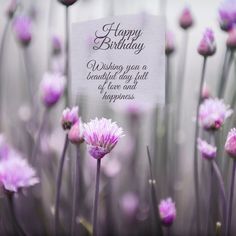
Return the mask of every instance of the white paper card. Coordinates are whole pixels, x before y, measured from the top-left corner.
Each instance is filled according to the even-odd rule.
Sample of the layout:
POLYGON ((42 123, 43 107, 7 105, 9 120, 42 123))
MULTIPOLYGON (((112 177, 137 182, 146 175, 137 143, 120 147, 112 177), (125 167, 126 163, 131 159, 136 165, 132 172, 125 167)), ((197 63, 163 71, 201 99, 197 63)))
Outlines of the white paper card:
POLYGON ((76 23, 72 25, 71 52, 72 91, 73 95, 83 94, 112 104, 121 103, 133 102, 164 105, 165 99, 165 57, 164 53, 165 43, 165 26, 163 17, 141 14, 140 15, 124 16, 95 20, 81 23, 76 23))

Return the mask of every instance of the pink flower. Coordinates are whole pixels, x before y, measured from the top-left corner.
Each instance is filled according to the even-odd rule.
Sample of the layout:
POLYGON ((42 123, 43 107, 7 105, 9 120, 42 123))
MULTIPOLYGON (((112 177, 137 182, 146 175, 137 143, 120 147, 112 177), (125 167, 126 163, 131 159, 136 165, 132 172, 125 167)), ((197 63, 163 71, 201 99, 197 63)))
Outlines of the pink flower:
POLYGON ((123 132, 122 128, 119 128, 116 123, 110 120, 103 118, 99 120, 96 118, 95 120, 91 120, 88 124, 84 124, 84 138, 88 148, 90 155, 96 159, 100 159, 104 157, 106 154, 110 153, 113 148, 115 147, 119 140, 123 135, 123 132))
POLYGON ((215 99, 211 98, 205 100, 204 101, 200 106, 199 115, 198 119, 200 124, 201 125, 207 130, 216 130, 222 127, 222 126, 227 118, 232 115, 233 111, 231 110, 229 106, 224 104, 223 101, 216 98, 215 99))
POLYGON ((83 125, 80 117, 77 122, 73 125, 69 131, 68 136, 69 140, 74 144, 79 144, 83 142, 84 140, 84 134, 83 136, 84 130, 83 125))
POLYGON ((210 160, 215 158, 217 153, 217 149, 216 147, 209 144, 205 141, 200 139, 199 137, 198 142, 198 149, 200 152, 203 158, 210 160))
POLYGON ((186 30, 192 26, 193 24, 193 17, 191 12, 190 9, 186 7, 187 8, 184 8, 179 20, 180 27, 184 29, 185 30, 186 30))
POLYGON ((17 9, 18 5, 18 0, 11 0, 8 5, 6 11, 7 15, 10 19, 13 18, 14 15, 17 9))
POLYGON ((40 87, 42 100, 44 104, 46 107, 50 107, 56 104, 63 94, 64 92, 66 81, 64 77, 59 74, 55 73, 45 73, 41 82, 40 87))
POLYGON ((16 156, 12 156, 7 159, 0 161, 0 183, 4 188, 6 190, 12 192, 17 192, 19 189, 32 186, 38 183, 39 183, 39 179, 36 177, 36 173, 34 169, 28 164, 26 160, 22 159, 20 156, 14 155, 16 156))
POLYGON ((166 33, 166 40, 165 51, 166 55, 168 55, 172 54, 175 50, 174 36, 172 32, 168 31, 166 33))
POLYGON ((207 28, 203 35, 203 37, 198 47, 198 53, 203 56, 212 56, 216 51, 216 47, 214 35, 212 30, 207 28))
POLYGON ((234 27, 230 30, 230 31, 228 35, 227 41, 226 44, 227 42, 227 47, 231 49, 232 50, 236 49, 236 26, 234 27))
POLYGON ((23 46, 28 46, 31 41, 32 37, 32 23, 30 18, 26 16, 20 16, 16 17, 13 23, 13 29, 18 40, 23 46))
POLYGON ((228 134, 227 139, 225 145, 225 149, 226 151, 231 157, 236 158, 236 128, 233 128, 233 130, 232 128, 228 134))
POLYGON ((57 55, 61 53, 62 49, 62 44, 61 39, 57 36, 53 36, 52 39, 52 53, 55 55, 57 55))
POLYGON ((78 107, 74 107, 71 109, 67 108, 63 111, 62 115, 62 119, 61 123, 64 130, 70 130, 73 125, 78 122, 79 118, 78 114, 79 110, 79 108, 78 107))
POLYGON ((170 197, 166 199, 161 201, 159 205, 159 211, 161 220, 163 225, 168 226, 172 225, 176 217, 176 209, 175 204, 170 197))
POLYGON ((201 95, 201 98, 204 99, 202 100, 207 99, 211 97, 211 94, 209 88, 205 82, 204 83, 201 95))
POLYGON ((78 1, 76 0, 58 0, 59 2, 66 6, 68 6, 72 5, 76 2, 78 1))

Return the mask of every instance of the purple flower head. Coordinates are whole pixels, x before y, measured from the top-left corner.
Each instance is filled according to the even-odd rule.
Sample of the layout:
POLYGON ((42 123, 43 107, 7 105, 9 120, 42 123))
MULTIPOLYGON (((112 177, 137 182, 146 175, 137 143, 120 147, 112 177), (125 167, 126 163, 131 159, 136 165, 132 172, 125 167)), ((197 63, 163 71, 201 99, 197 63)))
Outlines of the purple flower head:
POLYGON ((175 47, 174 36, 172 32, 168 31, 166 33, 165 51, 166 55, 170 55, 171 54, 175 51, 175 47))
POLYGON ((186 30, 192 26, 193 24, 194 23, 192 14, 189 8, 187 7, 185 8, 184 8, 181 15, 179 20, 179 24, 182 29, 186 30))
POLYGON ((219 9, 219 20, 220 26, 223 31, 227 31, 231 30, 233 26, 236 22, 236 1, 234 0, 227 0, 223 1, 219 9))
POLYGON ((161 201, 159 205, 159 212, 162 223, 165 226, 171 226, 174 221, 176 217, 176 209, 175 204, 170 197, 166 199, 161 201))
POLYGON ((226 151, 231 157, 236 158, 236 130, 234 127, 233 130, 232 128, 228 134, 227 139, 225 145, 225 149, 226 151))
POLYGON ((52 53, 55 55, 57 55, 61 53, 62 49, 62 44, 61 39, 57 36, 53 36, 52 39, 52 53))
POLYGON ((59 2, 66 6, 70 6, 74 4, 74 3, 78 1, 79 0, 58 0, 59 2))
POLYGON ((213 31, 210 29, 206 29, 204 33, 202 38, 198 47, 198 53, 203 56, 212 56, 216 51, 216 47, 214 35, 213 31))
POLYGON ((233 111, 231 110, 229 106, 224 104, 223 102, 224 101, 217 98, 211 98, 204 100, 204 101, 200 106, 199 115, 198 119, 200 124, 204 129, 209 130, 217 130, 222 127, 222 126, 227 118, 232 115, 233 111))
POLYGON ((24 46, 28 46, 31 41, 32 37, 32 22, 30 18, 26 16, 19 16, 17 17, 16 17, 13 23, 13 29, 15 33, 17 40, 24 46))
POLYGON ((236 26, 234 26, 230 31, 228 35, 227 41, 226 44, 227 42, 227 47, 232 50, 235 50, 236 48, 236 26))
POLYGON ((18 0, 11 0, 7 6, 6 13, 9 18, 12 19, 17 9, 18 5, 18 0))
POLYGON ((76 106, 71 109, 67 108, 63 111, 62 116, 62 121, 61 121, 63 129, 66 130, 70 130, 73 125, 79 121, 79 117, 78 112, 79 112, 79 108, 76 106))
POLYGON ((130 218, 128 219, 133 219, 136 215, 138 213, 139 207, 139 199, 137 195, 132 192, 126 192, 122 197, 120 201, 120 206, 125 217, 130 218))
POLYGON ((199 138, 198 141, 198 149, 200 152, 203 158, 210 160, 214 159, 215 158, 217 153, 217 149, 216 147, 209 144, 205 141, 199 138))
POLYGON ((73 125, 69 131, 68 136, 69 140, 74 144, 82 144, 80 143, 84 142, 84 134, 83 136, 84 131, 83 124, 81 118, 79 118, 77 122, 73 125))
POLYGON ((50 107, 57 103, 58 101, 61 97, 63 95, 66 82, 65 78, 59 74, 55 73, 45 73, 41 82, 40 87, 41 94, 42 100, 44 104, 46 107, 50 107))
POLYGON ((88 148, 90 155, 96 159, 100 159, 104 157, 106 154, 110 153, 113 148, 115 147, 119 140, 123 135, 123 130, 114 122, 113 122, 109 119, 104 118, 100 119, 100 121, 97 117, 95 120, 91 120, 88 124, 84 124, 84 138, 88 148))
POLYGON ((0 161, 0 183, 6 191, 15 192, 16 192, 22 188, 29 187, 39 183, 39 179, 36 177, 36 173, 34 169, 28 164, 26 160, 23 159, 19 156, 15 155, 13 156, 12 156, 7 159, 0 161))

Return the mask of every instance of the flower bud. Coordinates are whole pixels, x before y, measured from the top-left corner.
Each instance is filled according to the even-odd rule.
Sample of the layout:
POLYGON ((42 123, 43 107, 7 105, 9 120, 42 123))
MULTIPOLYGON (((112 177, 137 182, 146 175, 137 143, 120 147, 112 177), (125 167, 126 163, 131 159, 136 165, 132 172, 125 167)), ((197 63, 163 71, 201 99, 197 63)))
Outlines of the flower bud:
POLYGON ((232 27, 232 31, 231 29, 228 35, 227 42, 227 47, 232 50, 235 50, 236 48, 236 25, 233 29, 232 27))
POLYGON ((204 141, 199 138, 198 141, 198 149, 200 152, 203 158, 208 159, 206 160, 211 160, 215 158, 217 153, 217 149, 216 147, 209 144, 205 141, 204 141))
POLYGON ((212 30, 207 28, 203 35, 203 37, 198 47, 198 53, 203 56, 212 56, 216 51, 216 47, 214 35, 212 30))
POLYGON ((165 53, 167 55, 171 55, 175 50, 174 36, 173 33, 168 31, 167 33, 166 31, 166 38, 165 53))
POLYGON ((159 205, 159 212, 162 224, 167 227, 172 225, 176 217, 176 209, 175 204, 172 200, 171 198, 167 198, 166 200, 162 200, 159 205))
POLYGON ((79 118, 78 113, 79 109, 78 107, 74 107, 71 109, 67 108, 63 111, 62 115, 62 119, 61 123, 64 130, 70 130, 73 125, 78 122, 79 118))
POLYGON ((79 118, 77 122, 73 125, 69 131, 68 136, 69 140, 74 144, 82 144, 80 143, 84 142, 83 129, 83 125, 81 119, 79 118))
POLYGON ((192 26, 193 24, 194 23, 192 14, 189 8, 186 7, 186 9, 185 7, 181 15, 179 20, 179 24, 182 29, 186 30, 192 26))
POLYGON ((77 3, 77 0, 58 0, 59 2, 68 7, 69 6, 73 5, 76 1, 77 3))
POLYGON ((225 149, 227 153, 228 153, 230 157, 235 158, 236 158, 236 128, 233 128, 233 130, 232 128, 228 134, 227 139, 225 145, 225 149))

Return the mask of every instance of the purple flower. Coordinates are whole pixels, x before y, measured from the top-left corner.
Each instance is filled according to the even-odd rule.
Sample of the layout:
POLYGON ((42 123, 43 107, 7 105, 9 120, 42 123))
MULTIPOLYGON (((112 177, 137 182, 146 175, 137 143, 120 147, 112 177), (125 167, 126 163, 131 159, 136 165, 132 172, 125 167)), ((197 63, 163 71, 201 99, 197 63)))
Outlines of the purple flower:
POLYGON ((214 159, 215 158, 217 153, 217 149, 216 147, 209 144, 205 141, 200 139, 199 137, 198 142, 198 149, 200 152, 203 158, 210 160, 214 159))
POLYGON ((32 37, 32 23, 30 18, 26 16, 20 16, 16 17, 13 23, 13 29, 18 40, 23 46, 28 46, 31 41, 32 37))
POLYGON ((227 42, 227 47, 232 50, 236 49, 236 26, 234 27, 230 30, 230 31, 228 35, 227 42))
POLYGON ((165 51, 166 55, 168 55, 172 54, 175 50, 174 36, 172 32, 168 31, 166 33, 166 38, 165 51))
POLYGON ((58 0, 59 2, 66 6, 70 6, 74 4, 74 3, 78 1, 79 0, 58 0))
POLYGON ((28 164, 26 160, 22 159, 19 155, 15 155, 13 156, 12 156, 7 159, 0 161, 0 183, 4 188, 6 190, 12 192, 17 192, 19 189, 32 186, 38 183, 39 183, 39 179, 36 177, 36 173, 34 169, 28 164))
POLYGON ((42 100, 44 104, 46 107, 50 107, 57 103, 58 101, 61 97, 63 95, 66 81, 64 77, 59 74, 53 73, 45 73, 41 82, 40 87, 42 100))
POLYGON ((79 121, 79 115, 78 117, 79 108, 76 106, 71 109, 67 108, 63 111, 62 116, 62 121, 61 121, 63 129, 66 130, 70 130, 73 125, 79 121))
POLYGON ((236 22, 236 1, 234 0, 227 0, 223 1, 219 9, 219 20, 220 26, 223 31, 227 31, 231 30, 233 26, 236 22))
POLYGON ((225 149, 226 151, 231 157, 236 158, 236 128, 233 128, 233 130, 232 128, 228 134, 227 139, 225 145, 225 149))
POLYGON ((172 225, 176 217, 176 209, 175 204, 170 197, 166 199, 161 201, 159 205, 159 211, 161 220, 163 225, 168 226, 172 225))
POLYGON ((200 124, 207 130, 216 130, 222 127, 222 126, 227 118, 232 115, 233 112, 228 105, 225 105, 222 100, 215 98, 211 98, 204 100, 204 101, 200 106, 199 115, 198 119, 200 124))
POLYGON ((96 159, 100 159, 104 157, 107 154, 111 152, 111 151, 115 146, 123 135, 123 131, 121 127, 120 129, 115 122, 113 122, 109 119, 103 118, 99 120, 96 118, 95 120, 91 120, 88 124, 84 124, 84 138, 88 148, 90 155, 96 159))
POLYGON ((193 24, 194 23, 192 14, 189 8, 187 7, 185 8, 184 8, 180 17, 179 21, 180 27, 184 29, 185 30, 186 30, 192 26, 193 24))
POLYGON ((69 131, 68 136, 69 140, 74 144, 81 144, 84 140, 84 134, 83 136, 84 130, 83 125, 80 117, 77 122, 73 125, 69 131))
POLYGON ((57 55, 61 53, 62 49, 62 44, 61 39, 57 36, 53 36, 52 39, 52 53, 55 55, 57 55))
POLYGON ((216 51, 216 47, 214 35, 213 31, 210 29, 206 29, 203 35, 203 37, 198 47, 198 53, 203 56, 212 56, 216 51))

